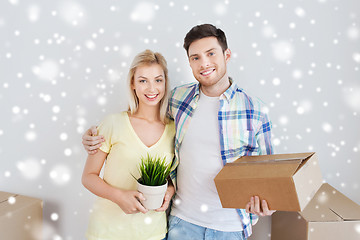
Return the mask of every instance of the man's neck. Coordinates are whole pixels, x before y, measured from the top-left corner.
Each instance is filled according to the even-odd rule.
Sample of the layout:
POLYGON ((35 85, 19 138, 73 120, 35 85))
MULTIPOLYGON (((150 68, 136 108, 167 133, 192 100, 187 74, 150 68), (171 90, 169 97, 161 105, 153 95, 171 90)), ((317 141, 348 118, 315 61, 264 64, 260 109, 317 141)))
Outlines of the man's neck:
POLYGON ((230 87, 231 83, 227 74, 222 78, 224 79, 220 81, 216 84, 211 86, 206 86, 200 85, 200 88, 203 93, 207 96, 212 97, 218 97, 221 95, 230 87))

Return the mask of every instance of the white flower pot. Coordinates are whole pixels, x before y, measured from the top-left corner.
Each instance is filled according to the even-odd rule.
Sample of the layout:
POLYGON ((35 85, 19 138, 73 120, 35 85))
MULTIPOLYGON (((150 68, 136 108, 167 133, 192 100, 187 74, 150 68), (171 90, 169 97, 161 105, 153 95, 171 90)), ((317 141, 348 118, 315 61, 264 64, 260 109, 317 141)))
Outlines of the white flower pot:
POLYGON ((167 186, 168 182, 166 181, 167 182, 163 185, 159 186, 149 186, 141 184, 137 181, 138 187, 138 191, 142 193, 146 200, 142 201, 143 200, 140 201, 145 208, 149 210, 159 209, 162 205, 166 190, 167 190, 167 186))

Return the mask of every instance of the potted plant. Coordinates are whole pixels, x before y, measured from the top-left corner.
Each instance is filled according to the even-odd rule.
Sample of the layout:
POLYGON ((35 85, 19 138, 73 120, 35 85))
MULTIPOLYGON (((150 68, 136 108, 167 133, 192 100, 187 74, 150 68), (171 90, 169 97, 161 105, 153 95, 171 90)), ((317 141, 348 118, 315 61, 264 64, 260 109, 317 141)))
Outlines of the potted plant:
POLYGON ((162 206, 164 196, 167 189, 167 178, 170 174, 171 164, 167 164, 165 161, 166 157, 161 158, 157 156, 153 157, 148 154, 147 153, 146 157, 141 157, 141 162, 139 165, 140 178, 137 179, 138 187, 138 191, 142 193, 146 200, 142 201, 141 202, 144 207, 150 210, 156 209, 162 206))

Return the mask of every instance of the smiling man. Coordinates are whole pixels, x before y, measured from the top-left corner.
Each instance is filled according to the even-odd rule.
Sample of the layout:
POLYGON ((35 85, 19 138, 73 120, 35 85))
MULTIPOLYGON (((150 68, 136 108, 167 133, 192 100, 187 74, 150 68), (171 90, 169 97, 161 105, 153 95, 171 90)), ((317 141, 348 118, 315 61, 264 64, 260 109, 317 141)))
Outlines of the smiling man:
POLYGON ((231 53, 229 49, 223 51, 216 37, 207 37, 202 39, 196 40, 187 47, 188 56, 190 65, 194 76, 201 85, 201 91, 206 95, 212 97, 218 96, 227 89, 230 85, 226 70, 226 64, 230 59, 231 53))
MULTIPOLYGON (((177 87, 171 92, 168 110, 169 117, 174 120, 176 126, 175 145, 175 159, 172 166, 171 178, 177 190, 168 222, 168 240, 207 239, 223 239, 230 240, 235 239, 242 240, 248 238, 252 232, 252 227, 257 221, 259 216, 271 215, 273 211, 269 210, 266 201, 260 202, 257 196, 251 198, 245 209, 226 209, 222 207, 213 179, 226 163, 231 162, 245 155, 251 155, 272 154, 271 133, 271 124, 261 101, 248 95, 227 74, 227 64, 231 58, 231 52, 227 45, 226 37, 223 31, 210 24, 204 24, 193 27, 187 34, 184 40, 184 45, 193 74, 197 82, 177 87)), ((95 134, 97 129, 90 129, 83 135, 83 143, 86 150, 92 155, 101 144, 101 136, 91 136, 92 130, 95 134)), ((168 196, 165 201, 169 200, 168 196)))
POLYGON ((244 155, 272 154, 271 133, 271 124, 261 102, 245 93, 227 74, 227 64, 231 57, 231 52, 227 45, 226 37, 223 31, 210 24, 204 24, 192 28, 187 34, 184 40, 184 45, 193 74, 197 82, 178 87, 173 90, 170 97, 168 113, 175 122, 176 128, 175 151, 175 159, 171 176, 177 187, 177 191, 169 218, 168 235, 168 240, 185 239, 246 239, 252 234, 252 225, 256 223, 259 215, 270 215, 274 212, 269 210, 266 202, 260 203, 257 196, 250 199, 246 209, 223 209, 213 179, 227 162, 231 162, 244 155))

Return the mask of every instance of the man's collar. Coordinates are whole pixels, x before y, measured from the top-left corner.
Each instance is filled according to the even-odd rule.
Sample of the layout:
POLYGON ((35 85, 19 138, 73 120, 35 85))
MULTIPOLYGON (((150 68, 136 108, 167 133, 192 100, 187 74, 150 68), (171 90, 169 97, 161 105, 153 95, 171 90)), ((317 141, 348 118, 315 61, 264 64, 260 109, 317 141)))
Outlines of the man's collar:
POLYGON ((200 84, 199 81, 196 85, 195 91, 194 98, 198 96, 200 93, 200 84))
MULTIPOLYGON (((220 95, 220 99, 225 99, 229 102, 235 94, 235 93, 239 88, 235 82, 234 83, 231 77, 229 77, 230 85, 228 89, 223 93, 220 95)), ((196 86, 195 91, 194 98, 198 96, 200 93, 200 83, 197 83, 196 86)))
POLYGON ((228 102, 232 99, 236 92, 239 88, 236 83, 235 83, 231 77, 229 77, 230 84, 231 84, 229 88, 220 96, 220 99, 224 99, 225 98, 228 102))

